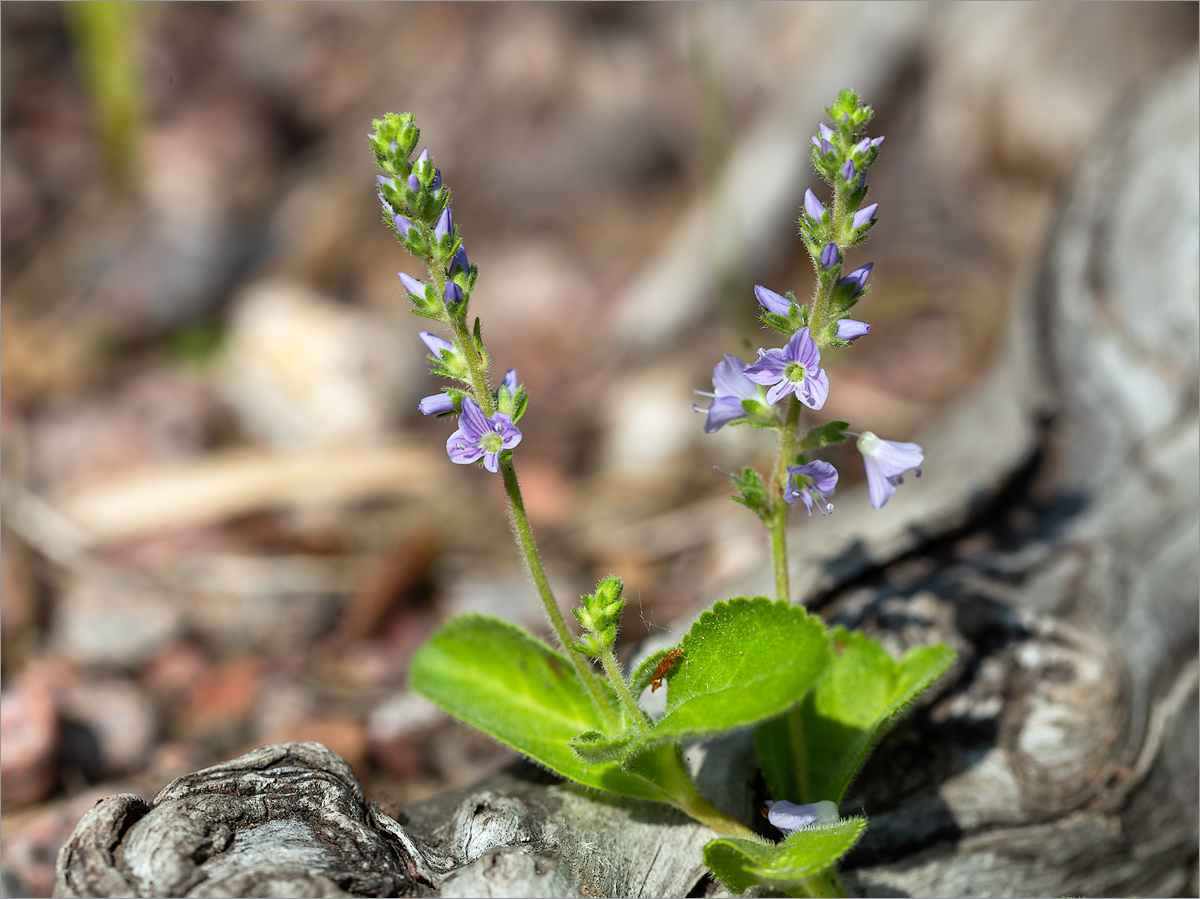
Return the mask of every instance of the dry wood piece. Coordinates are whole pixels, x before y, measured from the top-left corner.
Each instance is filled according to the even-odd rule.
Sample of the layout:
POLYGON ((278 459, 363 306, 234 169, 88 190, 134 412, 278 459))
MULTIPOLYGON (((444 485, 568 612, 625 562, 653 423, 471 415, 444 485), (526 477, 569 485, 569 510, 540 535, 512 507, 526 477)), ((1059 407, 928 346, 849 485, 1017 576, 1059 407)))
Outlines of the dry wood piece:
POLYGON ((393 822, 381 823, 382 813, 365 803, 362 790, 349 765, 319 743, 294 743, 262 747, 234 760, 176 779, 159 793, 151 805, 128 793, 102 800, 83 819, 59 855, 56 896, 371 896, 412 895, 425 861, 409 856, 393 822))

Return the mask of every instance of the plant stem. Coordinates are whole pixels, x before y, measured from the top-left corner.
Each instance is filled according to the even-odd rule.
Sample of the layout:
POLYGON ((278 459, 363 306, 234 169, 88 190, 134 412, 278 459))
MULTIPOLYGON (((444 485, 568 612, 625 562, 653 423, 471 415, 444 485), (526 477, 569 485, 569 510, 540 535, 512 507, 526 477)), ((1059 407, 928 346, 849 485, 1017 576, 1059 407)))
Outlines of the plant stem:
POLYGON ((621 671, 614 652, 611 647, 600 657, 604 670, 610 682, 615 688, 628 717, 637 724, 640 730, 644 733, 649 731, 645 715, 638 705, 629 688, 621 671))
POLYGON ((831 866, 822 872, 805 879, 802 884, 805 895, 814 899, 821 897, 834 897, 834 899, 844 899, 846 893, 835 866, 831 866))
POLYGON ((571 661, 609 727, 615 729, 618 725, 614 709, 596 674, 580 654, 571 648, 572 638, 544 571, 525 509, 511 455, 503 455, 500 460, 500 469, 508 499, 511 522, 529 574, 534 583, 561 648, 571 661))
POLYGON ((694 819, 723 835, 761 840, 762 838, 740 822, 714 806, 699 793, 688 772, 678 744, 663 744, 641 759, 647 779, 665 793, 664 800, 669 802, 694 819))
POLYGON ((781 431, 781 440, 779 456, 770 481, 770 495, 774 504, 772 518, 768 525, 771 539, 771 546, 777 598, 782 601, 790 601, 790 583, 788 567, 786 537, 786 525, 789 508, 782 498, 782 493, 787 484, 788 466, 795 454, 796 439, 801 413, 801 405, 794 396, 789 396, 787 417, 781 431))

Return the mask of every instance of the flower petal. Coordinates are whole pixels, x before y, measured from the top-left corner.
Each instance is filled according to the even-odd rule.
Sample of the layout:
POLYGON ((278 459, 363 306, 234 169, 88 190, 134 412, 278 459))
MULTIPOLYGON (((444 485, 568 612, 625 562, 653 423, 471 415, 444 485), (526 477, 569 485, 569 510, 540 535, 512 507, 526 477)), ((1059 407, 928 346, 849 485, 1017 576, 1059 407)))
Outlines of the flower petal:
POLYGON ((797 396, 803 404, 815 410, 820 410, 826 402, 829 391, 829 380, 823 369, 818 368, 814 371, 810 371, 797 391, 797 396))
POLYGON ((479 446, 477 438, 474 440, 460 428, 451 434, 447 441, 446 447, 448 456, 454 464, 468 464, 476 461, 483 455, 483 451, 479 446))
POLYGON ((787 360, 782 349, 774 348, 762 353, 757 361, 746 368, 743 372, 744 376, 754 382, 765 386, 774 384, 783 378, 787 360))
POLYGON ((727 424, 734 420, 742 418, 747 414, 740 400, 736 397, 727 396, 715 398, 707 411, 707 416, 704 426, 705 433, 714 433, 727 424))
POLYGON ((460 428, 476 445, 482 436, 492 430, 492 423, 484 414, 476 402, 470 397, 464 397, 462 403, 462 414, 460 418, 460 428))
POLYGON ((713 382, 715 397, 736 397, 742 399, 757 399, 760 395, 756 382, 749 379, 744 373, 746 367, 741 357, 725 354, 723 360, 714 367, 713 374, 713 382))
POLYGON ((778 383, 768 389, 766 394, 766 398, 768 405, 774 405, 784 397, 795 390, 797 385, 793 382, 786 379, 781 379, 778 383))

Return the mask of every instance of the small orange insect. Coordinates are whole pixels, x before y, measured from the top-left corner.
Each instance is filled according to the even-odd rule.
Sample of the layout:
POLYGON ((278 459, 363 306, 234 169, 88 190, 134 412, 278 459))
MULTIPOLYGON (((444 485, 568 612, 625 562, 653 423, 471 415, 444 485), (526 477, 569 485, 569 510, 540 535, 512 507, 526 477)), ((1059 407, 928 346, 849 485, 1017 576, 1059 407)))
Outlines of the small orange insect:
POLYGON ((674 648, 666 654, 653 673, 650 683, 652 693, 661 687, 664 676, 671 670, 679 656, 684 652, 681 648, 674 648))

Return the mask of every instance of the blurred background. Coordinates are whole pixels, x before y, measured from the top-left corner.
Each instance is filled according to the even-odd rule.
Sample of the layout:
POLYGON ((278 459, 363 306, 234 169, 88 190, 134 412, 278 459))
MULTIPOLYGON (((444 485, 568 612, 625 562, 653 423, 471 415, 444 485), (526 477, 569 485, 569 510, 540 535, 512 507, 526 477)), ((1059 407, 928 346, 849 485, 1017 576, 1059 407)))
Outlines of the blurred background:
MULTIPOLYGON (((875 261, 872 295, 855 312, 875 328, 852 352, 827 353, 834 389, 824 412, 895 439, 910 438, 976 382, 1003 343, 1012 298, 1028 287, 1078 155, 1148 78, 1197 51, 1197 4, 454 3, 56 4, 6 2, 0 10, 0 388, 3 466, 0 855, 4 895, 49 895, 57 848, 95 798, 128 789, 149 798, 172 778, 268 742, 313 738, 351 762, 371 798, 402 804, 474 782, 512 757, 406 691, 407 660, 443 617, 472 609, 543 627, 510 539, 499 479, 444 458, 451 422, 421 419, 415 403, 436 389, 395 271, 421 272, 381 223, 366 136, 373 116, 412 110, 455 198, 454 215, 481 278, 473 299, 497 372, 516 366, 532 397, 516 462, 547 565, 565 603, 611 571, 627 581, 626 647, 745 584, 768 558, 757 520, 728 501, 723 469, 766 460, 773 447, 738 428, 705 437, 690 404, 725 351, 749 358, 761 344, 752 285, 808 296, 813 278, 793 223, 810 175, 807 141, 839 87, 854 86, 879 111, 869 133, 888 137, 870 180, 880 222, 850 264, 875 261)), ((838 464, 847 485, 861 466, 838 464)))

